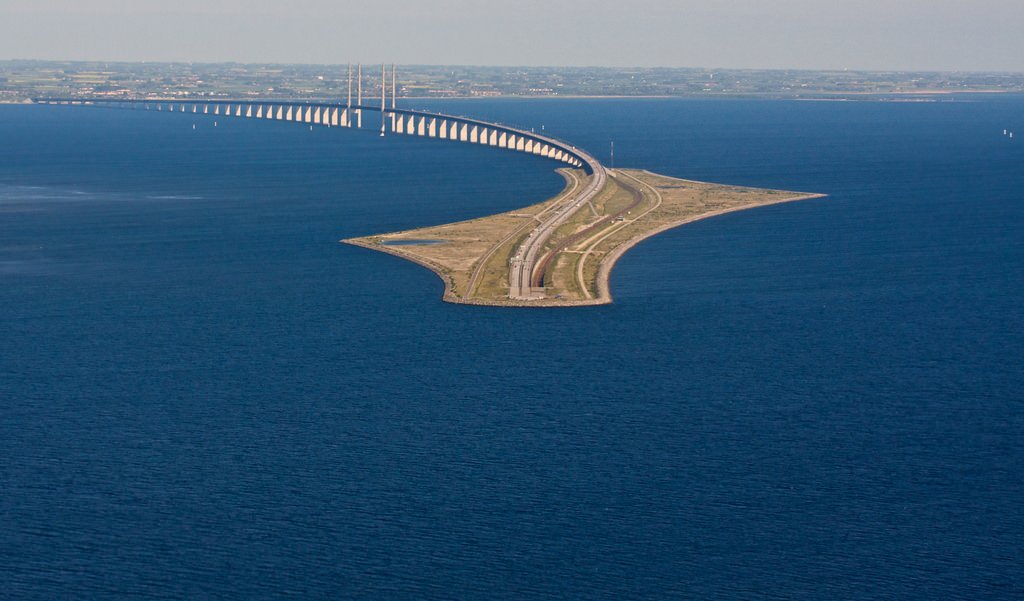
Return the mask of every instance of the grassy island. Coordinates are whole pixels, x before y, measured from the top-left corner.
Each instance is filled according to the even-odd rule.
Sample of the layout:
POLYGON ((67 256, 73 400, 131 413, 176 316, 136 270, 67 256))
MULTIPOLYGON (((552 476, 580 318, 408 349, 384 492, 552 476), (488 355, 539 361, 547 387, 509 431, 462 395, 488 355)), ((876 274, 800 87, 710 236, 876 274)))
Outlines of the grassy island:
POLYGON ((601 192, 574 212, 546 241, 534 276, 543 283, 539 297, 532 300, 510 299, 510 264, 523 241, 545 216, 564 204, 589 178, 582 170, 560 169, 567 186, 557 197, 522 209, 466 221, 344 240, 343 242, 393 254, 431 269, 445 281, 444 301, 497 306, 531 306, 542 307, 605 304, 612 301, 608 283, 610 272, 618 258, 637 243, 662 231, 715 215, 777 203, 823 197, 815 194, 724 185, 672 178, 641 170, 625 169, 608 170, 608 178, 601 192))

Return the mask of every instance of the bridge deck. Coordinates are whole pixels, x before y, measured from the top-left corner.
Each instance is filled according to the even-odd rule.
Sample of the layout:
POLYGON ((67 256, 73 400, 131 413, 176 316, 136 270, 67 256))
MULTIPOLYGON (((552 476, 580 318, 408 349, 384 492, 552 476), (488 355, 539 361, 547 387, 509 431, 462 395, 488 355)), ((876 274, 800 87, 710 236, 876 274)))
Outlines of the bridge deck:
POLYGON ((382 131, 476 143, 545 156, 594 173, 599 164, 595 158, 572 144, 545 134, 465 116, 418 110, 376 106, 367 104, 349 104, 341 102, 303 102, 283 100, 256 100, 234 99, 206 100, 156 99, 128 99, 73 97, 46 97, 32 99, 39 104, 88 105, 176 112, 224 115, 227 110, 231 110, 230 116, 297 121, 317 125, 330 125, 346 127, 361 127, 362 112, 383 112, 381 121, 382 131), (459 134, 440 136, 442 123, 447 125, 449 133, 451 124, 460 125, 459 134), (461 126, 477 129, 475 134, 471 130, 462 135, 461 126), (488 138, 482 141, 479 135, 485 132, 488 138), (407 120, 410 126, 403 127, 407 120), (501 142, 502 133, 506 141, 501 142))

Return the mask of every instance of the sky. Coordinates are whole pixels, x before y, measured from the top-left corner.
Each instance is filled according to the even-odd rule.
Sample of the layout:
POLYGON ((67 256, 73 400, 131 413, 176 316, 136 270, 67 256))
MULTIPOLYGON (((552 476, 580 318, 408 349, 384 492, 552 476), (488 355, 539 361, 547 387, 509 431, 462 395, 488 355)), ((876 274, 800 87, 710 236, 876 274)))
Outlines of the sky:
POLYGON ((382 2, 343 0, 73 0, 0 0, 0 59, 299 63, 396 62, 400 64, 443 64, 533 66, 604 66, 816 69, 1024 71, 1024 0, 589 0, 387 0, 382 2))

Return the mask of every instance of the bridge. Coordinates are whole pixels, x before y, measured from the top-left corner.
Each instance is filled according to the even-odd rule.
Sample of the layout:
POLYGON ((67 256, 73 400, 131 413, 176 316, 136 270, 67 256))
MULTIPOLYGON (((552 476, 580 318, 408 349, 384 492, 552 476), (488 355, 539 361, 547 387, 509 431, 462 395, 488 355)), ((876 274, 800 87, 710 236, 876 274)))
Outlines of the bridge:
POLYGON ((386 67, 381 65, 380 104, 364 102, 362 67, 357 67, 356 96, 353 103, 353 69, 349 66, 347 100, 343 102, 310 102, 291 100, 136 99, 101 97, 48 97, 32 99, 36 104, 94 106, 290 122, 318 126, 363 129, 364 112, 379 113, 381 137, 388 134, 424 137, 485 146, 541 156, 569 167, 581 169, 589 176, 585 184, 561 199, 558 208, 532 230, 510 259, 509 297, 514 300, 530 300, 543 298, 544 267, 557 250, 544 248, 556 230, 603 189, 606 182, 606 170, 593 156, 569 143, 550 136, 507 125, 466 117, 426 111, 397 108, 395 68, 391 74, 391 97, 388 105, 386 67))

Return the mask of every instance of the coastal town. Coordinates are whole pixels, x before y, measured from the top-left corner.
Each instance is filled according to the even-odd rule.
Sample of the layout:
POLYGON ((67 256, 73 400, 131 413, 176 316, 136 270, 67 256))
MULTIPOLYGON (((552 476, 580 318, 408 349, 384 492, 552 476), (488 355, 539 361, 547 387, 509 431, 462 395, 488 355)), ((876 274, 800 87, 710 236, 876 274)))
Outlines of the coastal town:
MULTIPOLYGON (((978 72, 907 72, 707 69, 703 68, 522 67, 399 65, 399 96, 427 98, 462 97, 571 97, 575 96, 762 97, 829 99, 868 96, 897 99, 935 99, 954 93, 1024 92, 1024 73, 978 72)), ((118 62, 0 60, 0 102, 18 103, 42 96, 92 96, 97 97, 207 99, 230 98, 323 100, 342 96, 346 82, 347 64, 321 65, 281 64, 118 62)), ((371 96, 379 82, 368 76, 365 89, 371 96)))

